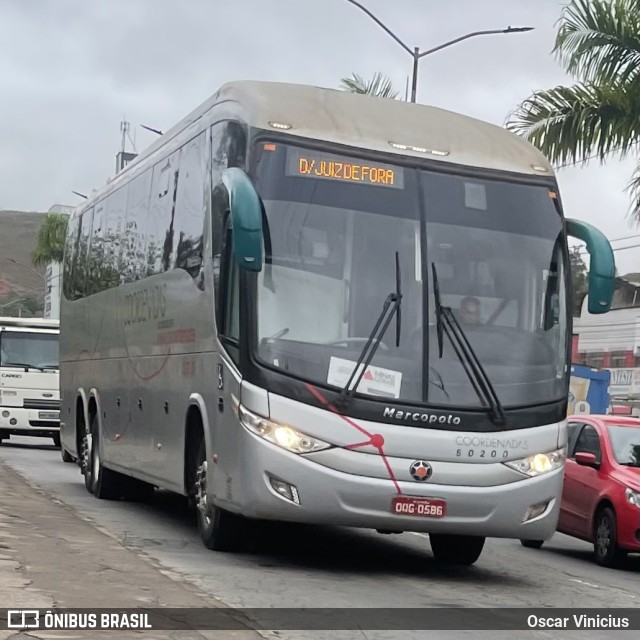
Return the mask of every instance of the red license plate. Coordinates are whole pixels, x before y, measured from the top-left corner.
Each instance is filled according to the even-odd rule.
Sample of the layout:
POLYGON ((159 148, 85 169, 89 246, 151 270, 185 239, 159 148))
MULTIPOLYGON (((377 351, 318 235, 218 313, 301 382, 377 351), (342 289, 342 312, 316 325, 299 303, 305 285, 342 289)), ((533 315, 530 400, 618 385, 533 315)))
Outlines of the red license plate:
POLYGON ((404 515, 431 518, 443 518, 446 514, 446 501, 434 498, 423 498, 403 496, 397 496, 392 500, 391 511, 397 515, 404 515))

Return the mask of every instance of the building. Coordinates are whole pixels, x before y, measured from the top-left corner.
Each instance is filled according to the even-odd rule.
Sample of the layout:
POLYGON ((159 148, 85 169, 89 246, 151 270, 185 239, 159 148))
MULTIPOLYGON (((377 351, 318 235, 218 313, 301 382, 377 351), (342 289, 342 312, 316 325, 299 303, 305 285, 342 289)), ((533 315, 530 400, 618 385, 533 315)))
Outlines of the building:
POLYGON ((609 391, 612 401, 635 404, 640 401, 640 281, 636 281, 636 274, 631 274, 621 278, 616 278, 616 287, 610 312, 602 315, 590 315, 587 310, 587 299, 583 300, 580 318, 574 318, 574 332, 572 350, 572 362, 600 369, 608 369, 612 372, 609 391))
MULTIPOLYGON (((48 264, 45 273, 45 285, 44 306, 43 317, 48 318, 59 319, 60 315, 60 299, 62 288, 61 289, 62 265, 54 262, 48 264)), ((65 213, 70 215, 73 211, 74 207, 56 204, 51 207, 47 213, 65 213)))

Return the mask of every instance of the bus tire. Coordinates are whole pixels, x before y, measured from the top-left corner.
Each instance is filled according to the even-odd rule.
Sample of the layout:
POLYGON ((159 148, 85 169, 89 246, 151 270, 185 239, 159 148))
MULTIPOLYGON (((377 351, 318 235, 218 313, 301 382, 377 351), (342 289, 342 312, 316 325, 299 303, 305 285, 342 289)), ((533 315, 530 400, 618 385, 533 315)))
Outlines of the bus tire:
POLYGON ((84 427, 84 433, 80 441, 78 463, 80 467, 81 474, 83 475, 85 487, 88 492, 92 494, 93 484, 91 464, 91 460, 92 438, 90 433, 84 427))
POLYGON ((485 541, 485 537, 463 535, 441 534, 436 534, 432 533, 429 535, 431 548, 436 562, 440 564, 446 564, 464 566, 469 566, 473 564, 477 561, 481 554, 485 541))
POLYGON ((99 431, 97 415, 93 414, 91 422, 91 456, 90 460, 91 476, 91 492, 97 499, 115 499, 120 497, 122 488, 120 474, 106 468, 102 465, 101 448, 101 441, 99 431))
POLYGON ((208 549, 222 552, 238 550, 241 546, 242 520, 239 516, 216 506, 208 499, 207 490, 207 484, 209 476, 206 455, 206 446, 203 438, 199 445, 193 493, 195 503, 199 533, 203 543, 208 549))
POLYGON ((75 461, 74 457, 63 447, 61 447, 61 453, 62 461, 66 463, 71 463, 75 461))
POLYGON ((122 494, 125 500, 135 502, 147 503, 151 501, 154 495, 155 490, 155 486, 139 479, 130 477, 122 477, 122 494))
POLYGON ((56 448, 60 448, 61 446, 61 439, 59 431, 58 433, 54 433, 52 436, 52 439, 56 448))
POLYGON ((529 540, 523 539, 519 541, 521 542, 521 543, 525 548, 536 549, 541 549, 544 543, 544 540, 529 540))

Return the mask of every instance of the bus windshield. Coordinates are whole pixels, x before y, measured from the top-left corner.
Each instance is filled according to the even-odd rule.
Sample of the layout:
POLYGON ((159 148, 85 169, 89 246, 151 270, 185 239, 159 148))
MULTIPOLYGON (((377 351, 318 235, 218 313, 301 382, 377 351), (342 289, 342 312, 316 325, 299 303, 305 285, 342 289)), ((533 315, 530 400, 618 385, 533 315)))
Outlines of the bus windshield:
POLYGON ((41 369, 59 369, 59 336, 55 334, 11 331, 2 331, 0 335, 0 366, 9 367, 27 367, 41 369))
POLYGON ((343 389, 389 293, 396 290, 396 253, 402 284, 400 344, 396 346, 395 323, 391 324, 359 385, 357 394, 409 403, 476 408, 485 406, 458 350, 444 337, 440 356, 433 294, 432 265, 437 269, 441 305, 451 309, 503 405, 518 406, 556 401, 566 395, 568 308, 566 302, 567 257, 562 223, 548 186, 470 178, 279 144, 260 144, 254 178, 266 212, 265 239, 266 263, 258 278, 256 305, 259 359, 267 365, 314 383, 343 389))

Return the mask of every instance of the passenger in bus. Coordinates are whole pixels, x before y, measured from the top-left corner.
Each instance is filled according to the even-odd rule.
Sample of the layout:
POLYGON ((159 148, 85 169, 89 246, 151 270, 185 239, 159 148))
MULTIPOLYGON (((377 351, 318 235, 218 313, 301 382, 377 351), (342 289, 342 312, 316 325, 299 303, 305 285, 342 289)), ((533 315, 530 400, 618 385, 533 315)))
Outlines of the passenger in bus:
POLYGON ((460 308, 460 316, 463 323, 474 325, 480 324, 480 303, 478 299, 472 296, 467 296, 461 301, 460 308))

